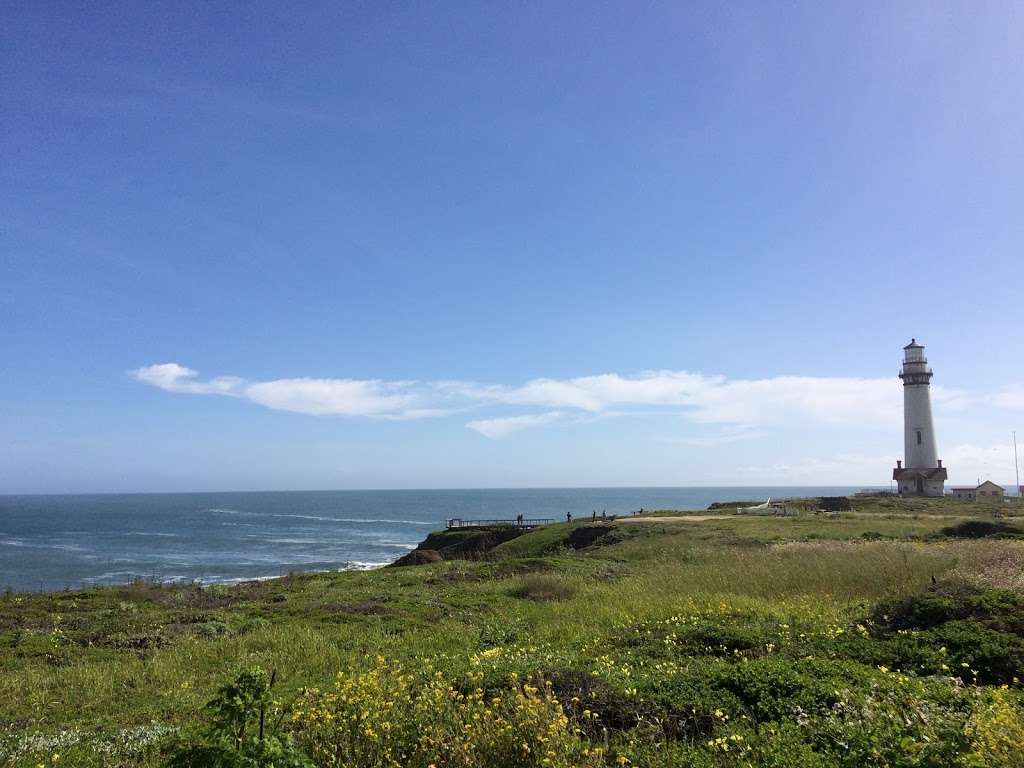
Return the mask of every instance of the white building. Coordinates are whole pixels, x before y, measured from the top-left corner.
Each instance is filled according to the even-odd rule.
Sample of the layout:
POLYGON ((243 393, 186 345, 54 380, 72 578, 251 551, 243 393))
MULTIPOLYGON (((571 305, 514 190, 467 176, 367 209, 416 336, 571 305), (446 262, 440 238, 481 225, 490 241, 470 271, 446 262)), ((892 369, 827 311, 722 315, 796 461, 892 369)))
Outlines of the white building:
POLYGON ((991 481, 987 480, 975 487, 951 487, 951 495, 955 498, 962 500, 993 499, 1002 499, 1005 492, 1003 488, 991 481))
POLYGON ((901 495, 919 495, 933 497, 942 497, 947 471, 937 457, 936 441, 933 424, 930 399, 930 381, 933 373, 928 367, 923 347, 913 339, 904 349, 904 361, 900 375, 904 389, 904 461, 898 461, 892 474, 901 495))

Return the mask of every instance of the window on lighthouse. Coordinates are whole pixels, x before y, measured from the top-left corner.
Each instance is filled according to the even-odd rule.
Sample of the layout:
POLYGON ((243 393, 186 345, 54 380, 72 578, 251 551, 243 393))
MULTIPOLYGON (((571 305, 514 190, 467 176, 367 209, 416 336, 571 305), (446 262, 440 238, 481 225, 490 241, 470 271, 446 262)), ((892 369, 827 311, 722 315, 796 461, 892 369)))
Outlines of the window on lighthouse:
POLYGON ((916 430, 916 436, 917 444, 920 445, 922 444, 922 434, 920 430, 916 430))

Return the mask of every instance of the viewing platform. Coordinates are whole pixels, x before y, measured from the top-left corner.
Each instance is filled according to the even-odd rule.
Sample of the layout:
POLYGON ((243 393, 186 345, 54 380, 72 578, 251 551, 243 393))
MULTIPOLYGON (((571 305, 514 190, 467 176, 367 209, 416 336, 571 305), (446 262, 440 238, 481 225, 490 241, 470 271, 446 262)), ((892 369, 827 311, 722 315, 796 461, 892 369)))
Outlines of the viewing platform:
POLYGON ((526 519, 519 517, 511 519, 487 519, 467 520, 455 518, 446 520, 446 528, 450 530, 454 529, 475 528, 506 527, 520 529, 527 529, 554 523, 555 519, 526 519))

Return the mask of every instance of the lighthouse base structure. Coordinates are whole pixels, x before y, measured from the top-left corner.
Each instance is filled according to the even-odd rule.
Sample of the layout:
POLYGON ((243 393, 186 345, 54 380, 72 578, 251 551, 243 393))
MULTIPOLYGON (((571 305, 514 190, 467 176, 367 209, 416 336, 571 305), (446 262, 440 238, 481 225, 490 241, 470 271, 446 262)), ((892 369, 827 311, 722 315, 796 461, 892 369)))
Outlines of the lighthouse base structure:
POLYGON ((934 497, 942 497, 944 493, 944 483, 947 478, 947 471, 945 467, 929 468, 903 468, 899 466, 893 470, 893 480, 896 482, 899 495, 934 497))

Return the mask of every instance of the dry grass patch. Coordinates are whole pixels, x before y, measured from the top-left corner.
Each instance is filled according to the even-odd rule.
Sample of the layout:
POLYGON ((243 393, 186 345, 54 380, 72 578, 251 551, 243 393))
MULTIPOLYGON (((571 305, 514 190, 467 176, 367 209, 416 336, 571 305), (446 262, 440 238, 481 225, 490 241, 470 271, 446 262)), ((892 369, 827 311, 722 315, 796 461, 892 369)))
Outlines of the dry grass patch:
POLYGON ((541 601, 565 600, 574 596, 576 592, 576 587, 556 577, 541 575, 531 575, 521 579, 511 592, 512 596, 522 599, 541 601))
POLYGON ((940 546, 952 553, 957 558, 957 564, 951 575, 977 585, 1008 589, 1024 594, 1024 541, 990 539, 986 540, 960 541, 946 543, 940 546))

